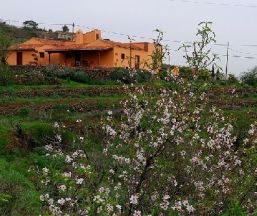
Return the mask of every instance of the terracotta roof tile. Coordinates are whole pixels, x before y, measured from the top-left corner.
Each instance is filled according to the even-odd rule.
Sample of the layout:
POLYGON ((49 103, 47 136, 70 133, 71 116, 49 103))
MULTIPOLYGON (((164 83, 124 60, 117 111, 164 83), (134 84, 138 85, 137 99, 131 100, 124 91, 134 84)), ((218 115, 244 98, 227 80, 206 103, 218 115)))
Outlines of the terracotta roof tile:
POLYGON ((10 47, 10 50, 29 50, 38 48, 46 45, 51 45, 52 47, 48 49, 45 50, 48 51, 56 51, 61 50, 59 51, 78 50, 107 50, 115 47, 119 47, 123 48, 130 49, 130 47, 134 50, 143 50, 143 49, 133 44, 116 42, 109 40, 102 40, 100 41, 104 43, 100 45, 98 44, 94 44, 94 42, 86 44, 77 44, 73 41, 62 41, 45 39, 39 38, 35 38, 35 37, 30 40, 35 40, 39 43, 33 44, 29 44, 28 41, 24 43, 16 45, 10 47))
POLYGON ((137 50, 144 50, 139 47, 134 45, 135 44, 125 43, 116 42, 109 40, 101 40, 108 44, 110 44, 114 46, 120 47, 128 49, 130 49, 130 45, 132 49, 137 50))
POLYGON ((63 45, 67 42, 56 40, 44 39, 42 38, 33 37, 32 39, 33 39, 45 45, 63 45))
POLYGON ((113 48, 112 46, 106 46, 96 45, 98 46, 87 44, 71 44, 73 45, 57 46, 56 46, 52 48, 46 49, 46 51, 66 51, 83 50, 107 50, 113 48))
POLYGON ((9 48, 9 50, 14 50, 12 51, 19 50, 35 50, 35 49, 43 46, 39 44, 17 44, 19 45, 14 45, 9 48))

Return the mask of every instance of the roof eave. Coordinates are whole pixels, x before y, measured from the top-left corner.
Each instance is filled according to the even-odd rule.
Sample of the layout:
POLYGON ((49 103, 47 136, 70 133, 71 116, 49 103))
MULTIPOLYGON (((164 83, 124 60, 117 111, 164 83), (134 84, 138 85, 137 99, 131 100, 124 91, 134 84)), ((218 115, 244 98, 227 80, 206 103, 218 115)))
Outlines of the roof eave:
POLYGON ((79 51, 105 51, 113 49, 114 48, 83 48, 79 49, 57 49, 53 50, 55 49, 50 49, 44 51, 51 53, 49 52, 64 52, 79 51))
POLYGON ((8 51, 35 51, 35 49, 33 48, 10 48, 12 49, 8 49, 8 51))

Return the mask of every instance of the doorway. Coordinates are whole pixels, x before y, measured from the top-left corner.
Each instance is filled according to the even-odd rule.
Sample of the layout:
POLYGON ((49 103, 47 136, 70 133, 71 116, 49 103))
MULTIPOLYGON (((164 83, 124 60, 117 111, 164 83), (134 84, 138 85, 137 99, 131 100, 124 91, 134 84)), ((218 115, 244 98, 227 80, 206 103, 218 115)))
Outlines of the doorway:
POLYGON ((75 66, 81 66, 81 53, 80 52, 76 52, 75 55, 75 66))
POLYGON ((140 57, 141 56, 137 55, 135 57, 135 69, 140 69, 140 57))
POLYGON ((17 65, 23 65, 23 57, 22 52, 17 52, 17 65))

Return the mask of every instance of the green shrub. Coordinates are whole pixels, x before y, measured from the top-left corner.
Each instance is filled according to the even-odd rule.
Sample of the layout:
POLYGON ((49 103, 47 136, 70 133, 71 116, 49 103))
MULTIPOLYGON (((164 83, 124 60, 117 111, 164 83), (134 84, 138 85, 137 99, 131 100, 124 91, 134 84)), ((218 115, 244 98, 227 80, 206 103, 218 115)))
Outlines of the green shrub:
POLYGON ((33 122, 31 123, 27 123, 23 125, 22 126, 23 133, 25 133, 31 140, 35 146, 31 146, 34 147, 41 146, 46 144, 47 140, 53 138, 54 136, 54 131, 53 126, 46 123, 37 122, 33 122))
POLYGON ((9 85, 13 83, 14 83, 14 75, 12 71, 11 70, 8 65, 4 65, 0 64, 0 85, 9 85))
POLYGON ((129 70, 130 69, 121 68, 117 68, 113 70, 110 77, 111 77, 111 80, 121 82, 127 84, 133 83, 135 80, 133 76, 129 70))
POLYGON ((236 203, 225 213, 221 215, 224 216, 233 216, 231 215, 236 216, 247 216, 247 214, 241 207, 238 203, 236 203))
POLYGON ((199 70, 198 76, 198 80, 201 80, 206 81, 210 80, 211 76, 211 74, 209 70, 201 70, 200 72, 199 70))
POLYGON ((31 111, 31 109, 26 107, 22 107, 19 111, 19 115, 24 117, 29 115, 29 114, 31 111))
POLYGON ((152 78, 152 74, 150 72, 144 71, 137 71, 136 75, 136 79, 138 83, 140 83, 149 82, 152 78))
POLYGON ((77 138, 75 134, 72 132, 68 130, 63 130, 61 133, 62 140, 62 144, 65 146, 70 147, 75 139, 77 138))
POLYGON ((115 68, 117 69, 113 70, 110 77, 112 81, 117 81, 122 83, 129 84, 137 82, 138 83, 142 83, 150 81, 152 78, 152 74, 146 71, 140 71, 142 70, 134 71, 130 71, 129 69, 123 68, 115 68))
POLYGON ((253 68, 253 69, 248 71, 248 72, 243 73, 242 77, 241 75, 241 80, 242 82, 251 86, 257 86, 257 67, 253 68))
POLYGON ((7 146, 10 141, 11 135, 11 131, 9 129, 2 125, 0 125, 0 151, 4 150, 6 146, 7 146))
POLYGON ((91 79, 87 73, 83 71, 76 71, 70 74, 70 80, 78 82, 83 83, 89 84, 91 81, 91 79))
POLYGON ((190 80, 193 79, 192 69, 191 69, 188 67, 180 67, 179 70, 180 68, 180 72, 179 72, 181 77, 185 78, 190 80))
POLYGON ((165 67, 160 73, 159 75, 160 79, 165 81, 168 75, 167 70, 165 67))
MULTIPOLYGON (((45 145, 49 144, 49 141, 55 139, 56 131, 52 124, 38 122, 35 122, 24 125, 23 125, 22 129, 24 134, 30 139, 33 145, 34 146, 30 146, 34 149, 37 148, 37 149, 45 145)), ((73 142, 76 137, 74 133, 67 129, 63 128, 57 133, 61 135, 62 139, 62 145, 66 146, 70 146, 73 142)))
POLYGON ((235 75, 231 74, 228 75, 227 83, 230 84, 239 84, 239 81, 235 75))
POLYGON ((27 177, 23 175, 21 170, 18 171, 8 163, 5 160, 1 159, 0 162, 0 208, 1 215, 9 215, 13 216, 26 215, 31 215, 31 216, 40 214, 40 208, 41 206, 39 200, 39 195, 35 188, 33 184, 27 177))

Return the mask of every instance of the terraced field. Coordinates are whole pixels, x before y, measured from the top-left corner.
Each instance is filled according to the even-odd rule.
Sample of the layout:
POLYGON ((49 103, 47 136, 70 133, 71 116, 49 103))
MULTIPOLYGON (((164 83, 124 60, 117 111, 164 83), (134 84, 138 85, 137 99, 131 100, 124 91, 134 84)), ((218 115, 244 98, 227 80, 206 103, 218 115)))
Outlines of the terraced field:
MULTIPOLYGON (((120 101, 127 98, 124 89, 121 85, 86 85, 74 82, 68 82, 64 81, 62 85, 12 85, 0 88, 0 171, 6 171, 6 176, 10 175, 17 180, 15 184, 20 186, 17 193, 16 187, 8 193, 14 197, 14 203, 19 203, 19 208, 25 207, 36 213, 40 208, 39 200, 34 203, 34 198, 39 196, 36 187, 33 183, 33 178, 26 172, 30 162, 44 163, 40 155, 40 147, 48 143, 54 136, 54 123, 59 122, 64 128, 63 143, 69 145, 78 135, 86 138, 86 144, 88 149, 95 154, 101 149, 102 139, 101 119, 105 117, 108 110, 112 110, 115 116, 121 115, 121 108, 120 101), (25 201, 19 193, 24 193, 31 206, 26 206, 25 201), (28 192, 31 196, 25 194, 28 192)), ((215 105, 224 110, 227 115, 231 117, 239 137, 241 137, 249 127, 249 123, 253 122, 257 116, 257 89, 241 87, 240 88, 215 86, 210 88, 207 92, 210 100, 210 105, 215 105)), ((161 82, 145 84, 145 88, 152 93, 159 94, 159 90, 163 85, 161 82)), ((1 181, 8 181, 7 177, 2 177, 1 181)), ((0 195, 3 192, 0 187, 0 195)), ((22 208, 17 210, 21 212, 22 208)))

